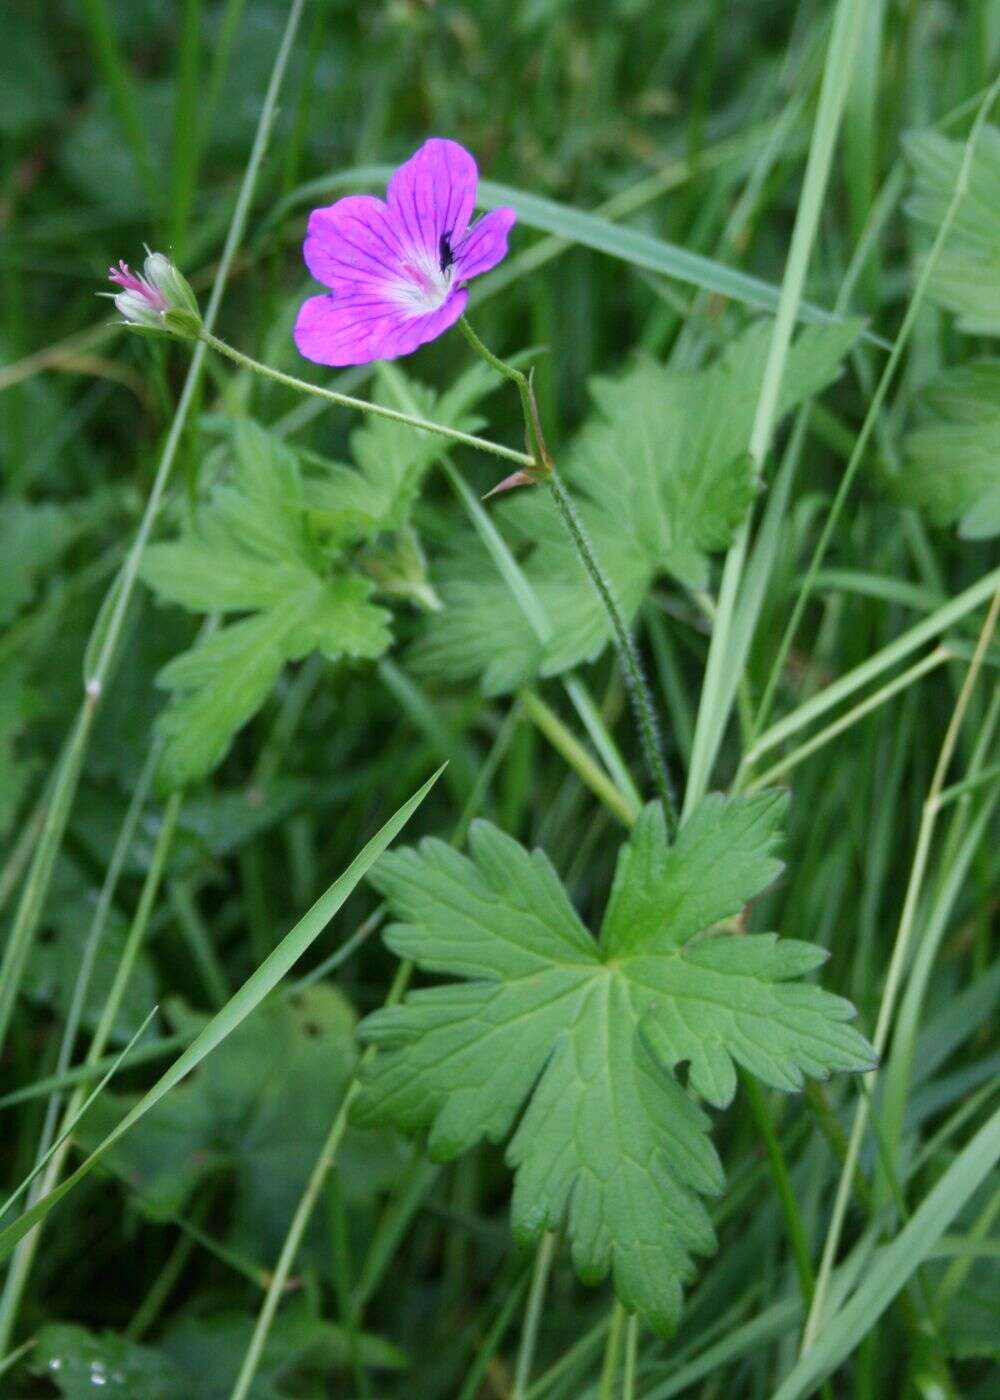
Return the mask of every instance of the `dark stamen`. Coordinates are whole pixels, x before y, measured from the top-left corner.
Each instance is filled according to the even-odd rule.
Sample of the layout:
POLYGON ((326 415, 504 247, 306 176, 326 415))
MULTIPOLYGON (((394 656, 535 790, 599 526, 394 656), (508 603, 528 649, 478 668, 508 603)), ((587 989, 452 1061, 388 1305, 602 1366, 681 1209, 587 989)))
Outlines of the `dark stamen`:
POLYGON ((439 247, 439 257, 440 269, 442 273, 446 272, 452 264, 454 260, 454 256, 450 241, 450 233, 443 233, 440 238, 439 247))

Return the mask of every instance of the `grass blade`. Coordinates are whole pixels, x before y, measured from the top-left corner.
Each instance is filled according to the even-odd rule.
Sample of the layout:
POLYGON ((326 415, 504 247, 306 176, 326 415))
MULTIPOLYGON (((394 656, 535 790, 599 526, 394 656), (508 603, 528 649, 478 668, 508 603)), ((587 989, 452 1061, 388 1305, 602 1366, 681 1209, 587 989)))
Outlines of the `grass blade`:
POLYGON ((410 818, 439 777, 441 768, 373 836, 339 879, 335 881, 181 1055, 73 1174, 0 1233, 0 1261, 8 1257, 18 1243, 70 1190, 90 1173, 106 1152, 241 1023, 259 1005, 322 932, 356 886, 410 818))
POLYGON ((797 1400, 812 1393, 818 1384, 835 1370, 852 1352, 933 1249, 967 1201, 994 1168, 1000 1155, 1000 1110, 996 1111, 957 1157, 891 1244, 877 1253, 869 1265, 864 1280, 848 1302, 823 1327, 813 1346, 803 1355, 775 1393, 774 1400, 797 1400))

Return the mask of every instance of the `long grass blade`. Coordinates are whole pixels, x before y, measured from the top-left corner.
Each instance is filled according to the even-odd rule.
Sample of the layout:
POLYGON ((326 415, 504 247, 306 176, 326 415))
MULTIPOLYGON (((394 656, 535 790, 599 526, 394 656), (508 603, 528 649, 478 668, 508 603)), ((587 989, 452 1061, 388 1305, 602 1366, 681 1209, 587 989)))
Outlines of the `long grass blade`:
POLYGON ((97 1166, 105 1153, 231 1033, 268 995, 313 942, 317 939, 353 890, 420 805, 441 774, 440 768, 373 836, 343 874, 335 881, 188 1047, 82 1164, 61 1184, 0 1233, 0 1261, 8 1257, 18 1242, 67 1194, 97 1166))

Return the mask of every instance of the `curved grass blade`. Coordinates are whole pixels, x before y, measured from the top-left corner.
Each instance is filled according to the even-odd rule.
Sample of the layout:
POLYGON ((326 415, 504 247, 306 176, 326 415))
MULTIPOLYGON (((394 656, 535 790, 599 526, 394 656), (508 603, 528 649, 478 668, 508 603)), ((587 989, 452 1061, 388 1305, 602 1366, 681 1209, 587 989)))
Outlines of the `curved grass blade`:
POLYGON ((443 771, 443 764, 369 841, 344 872, 317 901, 189 1046, 84 1162, 55 1189, 0 1233, 0 1263, 8 1257, 21 1239, 98 1164, 105 1153, 242 1022, 258 1006, 321 933, 357 885, 410 818, 443 771))
POLYGON ((849 1357, 936 1245, 967 1201, 994 1168, 1000 1155, 1000 1110, 996 1111, 964 1148, 892 1242, 875 1255, 860 1286, 845 1305, 823 1327, 813 1346, 801 1356, 776 1392, 773 1400, 797 1400, 813 1393, 818 1384, 849 1357))

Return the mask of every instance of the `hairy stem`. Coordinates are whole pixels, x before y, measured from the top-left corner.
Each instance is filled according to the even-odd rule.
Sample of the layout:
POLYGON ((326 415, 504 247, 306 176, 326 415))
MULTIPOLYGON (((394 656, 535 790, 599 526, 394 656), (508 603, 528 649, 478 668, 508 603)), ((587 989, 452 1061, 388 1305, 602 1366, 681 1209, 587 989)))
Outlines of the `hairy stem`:
POLYGON ((203 327, 198 334, 199 341, 243 368, 282 385, 342 407, 384 418, 435 434, 462 445, 469 446, 527 467, 533 464, 533 457, 516 450, 435 422, 374 403, 330 390, 272 368, 234 348, 203 327))
POLYGON ((671 830, 677 830, 677 808, 674 792, 659 740, 652 697, 637 650, 610 582, 602 569, 585 527, 545 445, 530 378, 492 353, 480 339, 464 316, 458 323, 471 347, 496 370, 517 387, 521 401, 527 441, 533 452, 529 471, 519 484, 543 480, 547 482, 556 506, 588 575, 606 611, 631 701, 644 756, 671 830))
POLYGON ((678 817, 675 796, 660 745, 651 693, 642 668, 638 653, 610 585, 602 571, 584 527, 559 475, 553 467, 549 480, 549 485, 561 515, 591 580, 604 605, 613 629, 615 642, 626 681, 645 757, 671 830, 676 830, 678 817))

